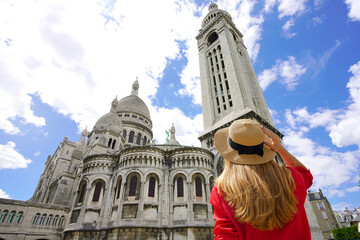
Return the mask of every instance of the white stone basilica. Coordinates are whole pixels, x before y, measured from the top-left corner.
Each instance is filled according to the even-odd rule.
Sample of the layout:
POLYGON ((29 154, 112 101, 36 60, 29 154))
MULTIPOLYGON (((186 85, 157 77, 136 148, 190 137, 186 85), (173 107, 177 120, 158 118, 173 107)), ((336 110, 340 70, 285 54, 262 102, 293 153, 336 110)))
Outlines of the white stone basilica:
MULTIPOLYGON (((283 136, 274 126, 240 32, 235 26, 228 12, 219 9, 215 3, 210 3, 209 12, 203 21, 200 32, 196 38, 198 42, 204 123, 204 129, 199 137, 202 147, 183 146, 175 139, 175 126, 171 127, 171 135, 168 144, 156 145, 153 141, 152 122, 148 108, 138 96, 139 84, 137 80, 133 83, 131 94, 121 100, 113 99, 109 112, 100 117, 91 131, 83 130, 79 142, 72 142, 65 137, 52 156, 48 157, 32 198, 27 201, 0 199, 0 240, 20 239, 24 240, 47 239, 51 240, 70 239, 195 239, 200 240, 213 239, 213 211, 209 199, 214 180, 222 170, 222 160, 213 145, 213 136, 218 129, 228 126, 236 119, 251 118, 268 127, 281 137, 283 136)), ((307 208, 313 239, 323 238, 310 204, 307 208)), ((277 157, 276 161, 281 164, 281 159, 277 157)))

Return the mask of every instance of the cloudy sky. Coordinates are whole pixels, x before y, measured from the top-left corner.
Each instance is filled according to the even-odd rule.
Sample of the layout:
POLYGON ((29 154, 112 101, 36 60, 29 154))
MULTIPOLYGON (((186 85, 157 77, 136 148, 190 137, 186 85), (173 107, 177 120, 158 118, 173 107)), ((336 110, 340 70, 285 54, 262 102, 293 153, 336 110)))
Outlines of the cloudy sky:
MULTIPOLYGON (((98 118, 109 111, 111 102, 116 97, 120 99, 130 94, 132 82, 138 77, 140 84, 139 95, 147 104, 151 113, 156 143, 165 143, 166 131, 174 122, 178 141, 184 145, 200 146, 197 136, 203 128, 197 47, 195 37, 208 10, 209 1, 195 0, 110 0, 106 1, 78 0, 35 0, 0 0, 0 197, 26 200, 31 197, 48 155, 52 155, 65 136, 72 141, 78 141, 81 132, 86 126, 90 131, 98 118)), ((351 208, 360 205, 359 171, 360 161, 360 2, 356 0, 218 0, 217 5, 231 14, 236 25, 242 33, 266 100, 277 128, 285 134, 284 141, 288 149, 310 168, 314 175, 313 191, 321 188, 335 209, 351 208)))

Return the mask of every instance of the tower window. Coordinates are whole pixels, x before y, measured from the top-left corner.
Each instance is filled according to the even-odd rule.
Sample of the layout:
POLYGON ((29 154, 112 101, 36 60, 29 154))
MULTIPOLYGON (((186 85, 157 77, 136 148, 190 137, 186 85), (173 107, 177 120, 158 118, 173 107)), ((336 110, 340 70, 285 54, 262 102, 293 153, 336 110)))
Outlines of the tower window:
POLYGON ((208 39, 208 43, 209 45, 215 42, 218 38, 218 34, 215 32, 211 34, 208 39))
POLYGON ((123 130, 123 136, 125 139, 127 135, 127 131, 125 130, 123 130))
POLYGON ((231 107, 233 106, 232 101, 229 101, 230 108, 231 107))
POLYGON ((227 109, 226 106, 226 104, 223 105, 225 111, 227 109))
POLYGON ((219 100, 217 96, 216 98, 217 106, 219 106, 219 100))
POLYGON ((114 138, 112 145, 112 147, 110 148, 114 149, 115 148, 116 140, 114 138))
POLYGON ((147 137, 145 136, 144 135, 143 142, 143 146, 146 145, 147 141, 147 137))
POLYGON ((224 61, 223 60, 221 61, 222 67, 224 70, 225 68, 224 61))
POLYGON ((223 95, 222 98, 223 103, 225 103, 225 97, 223 95))
POLYGON ((226 80, 225 80, 226 90, 230 90, 229 89, 228 81, 226 80))
POLYGON ((227 75, 224 71, 224 78, 227 79, 227 75))
POLYGON ((112 139, 111 137, 108 142, 108 147, 110 148, 111 147, 112 139))
POLYGON ((211 66, 213 66, 213 61, 211 57, 210 60, 211 66))

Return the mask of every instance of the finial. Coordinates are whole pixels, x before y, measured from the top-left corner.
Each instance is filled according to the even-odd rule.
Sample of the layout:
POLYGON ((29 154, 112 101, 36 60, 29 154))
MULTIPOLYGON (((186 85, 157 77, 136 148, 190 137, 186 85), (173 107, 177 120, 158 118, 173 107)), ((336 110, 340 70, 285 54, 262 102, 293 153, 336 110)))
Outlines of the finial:
POLYGON ((132 86, 132 90, 131 95, 133 95, 138 96, 138 92, 139 86, 138 77, 136 77, 136 79, 133 84, 132 86))
POLYGON ((217 4, 212 1, 211 2, 208 9, 209 11, 209 12, 217 10, 218 8, 217 4))
POLYGON ((118 105, 118 103, 117 94, 116 97, 112 102, 110 112, 116 113, 116 109, 118 105))

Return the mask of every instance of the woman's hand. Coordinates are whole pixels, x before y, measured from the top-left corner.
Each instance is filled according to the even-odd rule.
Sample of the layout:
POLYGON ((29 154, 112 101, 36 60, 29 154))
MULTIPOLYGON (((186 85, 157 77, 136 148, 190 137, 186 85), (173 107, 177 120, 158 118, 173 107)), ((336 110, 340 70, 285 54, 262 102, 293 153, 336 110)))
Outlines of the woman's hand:
POLYGON ((296 167, 302 167, 306 169, 306 167, 290 153, 286 150, 286 149, 281 143, 279 137, 270 130, 263 126, 261 127, 263 131, 268 137, 265 136, 264 143, 266 148, 267 147, 276 152, 280 155, 284 162, 287 166, 296 167))
POLYGON ((276 152, 278 152, 284 148, 281 143, 279 137, 270 130, 267 128, 263 126, 261 126, 261 127, 263 131, 268 137, 265 136, 264 142, 266 146, 270 148, 272 150, 276 152))

